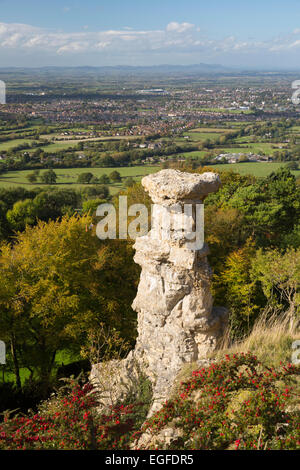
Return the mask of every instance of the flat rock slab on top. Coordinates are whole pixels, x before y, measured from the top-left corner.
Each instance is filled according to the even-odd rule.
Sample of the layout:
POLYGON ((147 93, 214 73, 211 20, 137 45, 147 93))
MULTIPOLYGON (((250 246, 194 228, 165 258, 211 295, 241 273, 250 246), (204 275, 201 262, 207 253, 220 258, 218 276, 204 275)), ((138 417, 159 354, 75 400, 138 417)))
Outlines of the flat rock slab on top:
POLYGON ((218 174, 212 172, 208 172, 201 174, 181 172, 180 170, 168 169, 147 176, 142 179, 142 185, 149 194, 155 204, 171 205, 181 201, 200 201, 207 195, 218 190, 220 188, 221 184, 220 178, 218 174))

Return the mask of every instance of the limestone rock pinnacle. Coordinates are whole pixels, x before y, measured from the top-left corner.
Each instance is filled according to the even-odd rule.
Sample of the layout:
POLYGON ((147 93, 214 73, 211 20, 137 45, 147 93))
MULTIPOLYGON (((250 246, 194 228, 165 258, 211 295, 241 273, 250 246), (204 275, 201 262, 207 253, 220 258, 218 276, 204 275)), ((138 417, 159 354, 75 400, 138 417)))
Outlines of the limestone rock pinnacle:
MULTIPOLYGON (((196 362, 200 363, 206 360, 209 353, 215 349, 222 335, 227 319, 227 310, 221 307, 214 308, 210 288, 211 270, 207 260, 208 248, 205 243, 200 249, 191 250, 189 242, 181 228, 186 221, 195 227, 195 209, 186 214, 183 210, 184 204, 196 205, 202 202, 206 195, 219 189, 221 183, 218 175, 214 173, 192 174, 167 169, 143 178, 142 184, 149 193, 154 203, 152 214, 152 227, 147 235, 136 239, 135 247, 136 251, 134 259, 142 268, 137 294, 132 306, 138 314, 138 335, 135 349, 119 365, 120 370, 132 370, 133 361, 135 361, 152 382, 154 402, 150 414, 154 412, 168 396, 174 380, 185 363, 196 362), (167 237, 160 236, 165 231, 164 222, 169 215, 173 220, 167 237)), ((97 376, 97 364, 92 369, 92 377, 97 376)))

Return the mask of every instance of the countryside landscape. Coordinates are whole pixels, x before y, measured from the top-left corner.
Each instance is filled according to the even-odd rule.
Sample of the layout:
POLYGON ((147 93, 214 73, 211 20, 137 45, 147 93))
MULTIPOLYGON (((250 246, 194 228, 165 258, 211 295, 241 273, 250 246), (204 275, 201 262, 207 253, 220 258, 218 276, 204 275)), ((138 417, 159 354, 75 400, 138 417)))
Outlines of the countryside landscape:
MULTIPOLYGON (((166 451, 186 464, 176 452, 213 451, 282 451, 287 455, 300 449, 300 389, 300 104, 298 96, 300 74, 290 55, 288 67, 278 66, 271 46, 264 51, 271 65, 255 64, 245 65, 235 51, 246 47, 224 38, 224 58, 216 56, 220 43, 210 50, 212 40, 204 40, 194 23, 170 21, 164 30, 107 29, 98 32, 97 41, 87 25, 81 32, 64 34, 24 24, 26 15, 31 12, 31 2, 23 21, 9 10, 0 35, 0 80, 5 86, 5 97, 0 104, 0 450, 102 451, 115 463, 132 465, 140 451, 166 451), (195 238, 199 230, 197 206, 204 206, 204 245, 190 250, 182 220, 189 219, 195 238), (171 225, 168 241, 160 238, 169 215, 179 222, 179 228, 171 225), (170 53, 170 66, 155 57, 158 48, 170 53), (143 209, 147 214, 150 233, 141 236, 143 209), (181 62, 181 54, 193 54, 188 47, 199 47, 203 54, 189 56, 181 62), (125 195, 127 207, 126 222, 119 216, 125 195), (107 236, 100 237, 99 224, 107 221, 107 236), (135 33, 139 39, 135 49, 130 49, 135 33), (112 46, 111 59, 102 51, 112 46), (137 232, 137 239, 130 238, 133 225, 137 232), (105 218, 111 207, 114 219, 105 218), (17 24, 20 36, 13 36, 17 24), (122 52, 127 63, 119 62, 122 52), (121 460, 125 450, 129 460, 121 460), (140 59, 145 53, 150 62, 140 59)), ((62 15, 71 15, 75 28, 82 2, 73 2, 78 6, 62 8, 62 15)), ((95 1, 87 0, 92 12, 99 11, 95 1)), ((190 8, 198 8, 193 0, 190 8)))

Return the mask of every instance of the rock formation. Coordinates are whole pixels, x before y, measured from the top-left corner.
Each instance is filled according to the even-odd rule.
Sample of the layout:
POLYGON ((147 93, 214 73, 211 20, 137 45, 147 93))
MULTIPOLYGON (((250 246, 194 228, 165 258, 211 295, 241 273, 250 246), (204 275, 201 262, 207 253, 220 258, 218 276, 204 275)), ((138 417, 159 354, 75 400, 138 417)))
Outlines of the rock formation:
MULTIPOLYGON (((125 383, 137 377, 137 366, 152 381, 154 403, 150 415, 167 397, 175 378, 185 363, 206 361, 207 355, 215 349, 223 331, 227 318, 227 310, 221 307, 214 307, 210 287, 211 270, 207 260, 208 248, 198 236, 202 229, 199 224, 203 224, 202 215, 203 200, 210 193, 218 190, 221 183, 218 175, 213 173, 195 174, 184 173, 176 170, 163 170, 158 173, 143 177, 142 184, 153 200, 152 213, 152 227, 147 235, 137 238, 134 246, 136 250, 134 259, 142 268, 137 295, 132 306, 138 313, 138 336, 135 349, 122 361, 113 364, 116 372, 111 384, 114 399, 121 398, 125 393, 124 386, 120 386, 120 376, 125 383), (197 232, 197 243, 192 239, 197 232)), ((91 378, 96 381, 101 376, 102 364, 93 365, 91 378)))

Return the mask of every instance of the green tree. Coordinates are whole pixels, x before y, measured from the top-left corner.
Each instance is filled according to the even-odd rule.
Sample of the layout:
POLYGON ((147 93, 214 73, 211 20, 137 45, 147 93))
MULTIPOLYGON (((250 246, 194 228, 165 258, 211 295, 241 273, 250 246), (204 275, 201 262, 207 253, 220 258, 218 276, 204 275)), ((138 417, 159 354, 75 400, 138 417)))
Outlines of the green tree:
POLYGON ((57 176, 54 170, 51 169, 46 171, 41 175, 41 179, 42 183, 47 184, 56 184, 57 176))
POLYGON ((286 167, 290 169, 291 170, 297 170, 299 169, 299 165, 298 162, 294 161, 290 161, 292 162, 288 162, 286 165, 286 167))
POLYGON ((34 225, 36 221, 37 212, 34 204, 31 199, 24 199, 26 200, 16 202, 11 210, 8 210, 6 216, 9 223, 12 229, 17 231, 24 230, 27 225, 34 225))
POLYGON ((101 199, 97 198, 98 199, 89 199, 83 202, 82 205, 82 213, 85 214, 93 214, 95 213, 98 206, 103 203, 106 203, 106 200, 101 199))
POLYGON ((74 191, 66 189, 67 190, 58 190, 42 191, 34 198, 33 203, 35 207, 35 211, 36 215, 40 220, 47 221, 50 219, 54 220, 60 217, 66 213, 69 209, 74 212, 74 209, 76 209, 79 203, 79 198, 78 194, 74 191))
POLYGON ((89 230, 92 219, 88 216, 78 217, 63 217, 61 221, 40 222, 34 227, 27 227, 25 231, 18 234, 12 246, 7 243, 1 246, 0 265, 0 337, 10 346, 18 388, 21 388, 20 367, 26 367, 48 387, 57 351, 71 347, 78 352, 84 345, 88 334, 96 331, 100 324, 110 328, 116 328, 126 340, 134 341, 136 315, 130 307, 134 297, 139 270, 133 261, 133 251, 130 243, 117 240, 110 240, 106 243, 99 240, 93 230, 89 230))
POLYGON ((11 346, 17 383, 20 388, 20 365, 36 369, 39 377, 45 383, 49 381, 57 350, 67 346, 72 336, 72 326, 79 317, 88 316, 91 304, 89 300, 93 295, 91 291, 95 285, 92 275, 92 265, 96 260, 95 237, 85 230, 85 224, 91 222, 89 218, 74 218, 64 218, 61 222, 39 223, 35 228, 28 228, 17 236, 17 241, 13 247, 7 244, 1 246, 0 301, 1 310, 0 327, 1 335, 11 346))
POLYGON ((265 300, 257 280, 251 277, 252 261, 255 255, 255 249, 254 244, 250 238, 243 247, 233 252, 227 257, 223 270, 216 279, 214 283, 220 283, 223 288, 223 301, 230 310, 230 315, 229 319, 231 330, 232 337, 242 337, 246 334, 249 334, 256 318, 264 304, 265 300))
POLYGON ((277 172, 271 173, 268 177, 248 186, 243 186, 237 189, 232 196, 225 204, 231 207, 238 209, 244 216, 245 226, 249 234, 255 236, 258 246, 266 246, 271 245, 278 246, 285 235, 293 230, 295 223, 299 220, 300 212, 300 187, 296 185, 296 180, 288 168, 282 167, 277 172))
POLYGON ((268 250, 264 252, 260 249, 257 253, 253 261, 252 272, 252 279, 260 282, 264 293, 270 305, 287 311, 287 315, 290 319, 290 323, 291 327, 300 320, 300 249, 289 248, 285 252, 281 252, 277 249, 273 250, 268 250))
POLYGON ((31 183, 35 183, 37 181, 37 177, 35 173, 29 173, 26 177, 27 180, 31 183))
POLYGON ((116 171, 111 172, 109 175, 110 180, 115 183, 120 182, 122 181, 121 176, 119 172, 115 170, 116 171))
POLYGON ((106 185, 110 183, 110 179, 107 174, 104 174, 100 176, 99 180, 100 184, 104 184, 106 185))
POLYGON ((83 172, 85 173, 81 173, 78 177, 77 182, 81 184, 89 184, 91 181, 93 177, 93 174, 90 172, 83 172))

